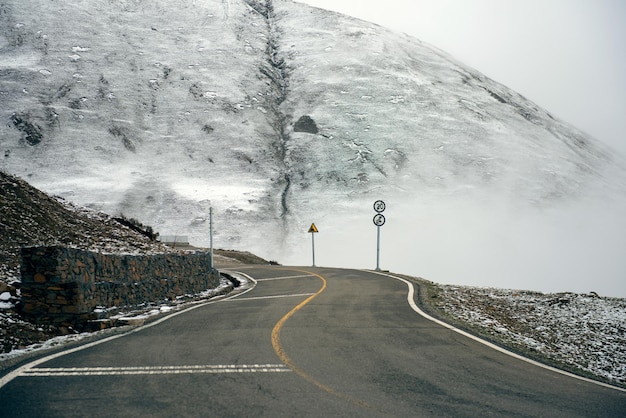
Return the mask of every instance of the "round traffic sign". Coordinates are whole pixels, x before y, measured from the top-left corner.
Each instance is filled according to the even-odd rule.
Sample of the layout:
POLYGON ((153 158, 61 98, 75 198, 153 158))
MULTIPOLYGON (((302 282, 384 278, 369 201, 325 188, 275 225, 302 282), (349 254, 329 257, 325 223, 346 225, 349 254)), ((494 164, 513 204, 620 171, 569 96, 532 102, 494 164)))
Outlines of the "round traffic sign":
POLYGON ((377 200, 374 204, 373 206, 375 211, 379 213, 383 212, 385 210, 386 206, 385 202, 381 200, 377 200))
POLYGON ((385 216, 380 213, 379 213, 374 216, 373 221, 374 224, 379 227, 384 225, 385 221, 385 216))

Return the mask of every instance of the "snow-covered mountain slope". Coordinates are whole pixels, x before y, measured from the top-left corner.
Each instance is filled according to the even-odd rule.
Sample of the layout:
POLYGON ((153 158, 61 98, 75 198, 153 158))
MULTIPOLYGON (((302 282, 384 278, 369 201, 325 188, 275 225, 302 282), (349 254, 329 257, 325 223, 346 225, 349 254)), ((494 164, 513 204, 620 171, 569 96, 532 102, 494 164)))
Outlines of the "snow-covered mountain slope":
MULTIPOLYGON (((164 234, 188 235, 193 243, 208 244, 208 207, 215 207, 217 246, 248 249, 272 260, 308 262, 306 230, 314 221, 328 237, 328 257, 351 248, 357 250, 332 260, 359 264, 362 239, 354 236, 355 219, 364 219, 371 233, 372 202, 383 197, 389 204, 391 220, 406 216, 415 221, 430 221, 432 213, 419 209, 426 206, 441 214, 441 202, 457 198, 485 201, 488 208, 523 205, 550 208, 592 195, 624 194, 624 172, 601 144, 509 89, 418 40, 363 21, 285 0, 190 0, 177 2, 124 0, 109 2, 90 0, 63 3, 40 0, 5 0, 0 7, 0 158, 2 169, 24 178, 37 187, 106 212, 134 217, 164 234)), ((470 214, 463 200, 458 209, 470 214)))

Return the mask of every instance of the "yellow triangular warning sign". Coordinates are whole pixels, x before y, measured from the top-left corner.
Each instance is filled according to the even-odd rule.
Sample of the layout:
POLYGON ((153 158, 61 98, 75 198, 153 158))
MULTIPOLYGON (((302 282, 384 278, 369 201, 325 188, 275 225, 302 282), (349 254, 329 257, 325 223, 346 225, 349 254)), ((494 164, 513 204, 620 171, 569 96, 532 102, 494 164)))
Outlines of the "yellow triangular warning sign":
POLYGON ((314 223, 312 223, 308 231, 308 233, 315 233, 319 232, 317 228, 314 223))

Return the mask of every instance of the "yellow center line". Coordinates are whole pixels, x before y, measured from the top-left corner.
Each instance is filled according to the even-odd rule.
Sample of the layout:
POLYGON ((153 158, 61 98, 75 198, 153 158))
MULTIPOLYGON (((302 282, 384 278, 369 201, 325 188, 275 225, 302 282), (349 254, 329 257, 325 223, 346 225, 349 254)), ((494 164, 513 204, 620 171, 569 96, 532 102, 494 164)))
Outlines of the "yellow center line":
POLYGON ((295 270, 312 275, 320 279, 323 284, 319 290, 296 306, 279 320, 274 327, 271 334, 272 345, 277 355, 281 361, 295 373, 302 378, 328 393, 339 398, 355 404, 365 408, 371 409, 372 407, 365 402, 340 392, 318 381, 296 365, 287 355, 280 342, 280 333, 283 326, 287 320, 325 290, 327 286, 327 280, 322 276, 311 272, 295 270))
POLYGON ((269 281, 278 280, 282 280, 298 278, 311 277, 310 273, 305 275, 288 276, 276 277, 260 279, 256 279, 257 282, 269 281))

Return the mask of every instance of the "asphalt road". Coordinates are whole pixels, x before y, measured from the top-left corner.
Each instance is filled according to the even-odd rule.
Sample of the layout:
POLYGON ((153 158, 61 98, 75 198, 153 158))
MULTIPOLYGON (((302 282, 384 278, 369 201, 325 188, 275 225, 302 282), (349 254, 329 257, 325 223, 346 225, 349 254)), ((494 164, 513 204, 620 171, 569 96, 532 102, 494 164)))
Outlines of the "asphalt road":
POLYGON ((134 332, 15 371, 14 378, 0 388, 0 416, 22 417, 205 416, 233 417, 330 416, 446 416, 536 416, 557 417, 626 416, 626 393, 576 379, 515 359, 419 316, 407 303, 407 284, 372 272, 321 268, 249 267, 238 269, 258 281, 255 287, 235 297, 206 304, 138 329, 134 332))

